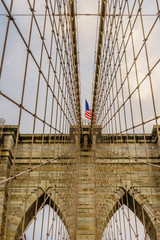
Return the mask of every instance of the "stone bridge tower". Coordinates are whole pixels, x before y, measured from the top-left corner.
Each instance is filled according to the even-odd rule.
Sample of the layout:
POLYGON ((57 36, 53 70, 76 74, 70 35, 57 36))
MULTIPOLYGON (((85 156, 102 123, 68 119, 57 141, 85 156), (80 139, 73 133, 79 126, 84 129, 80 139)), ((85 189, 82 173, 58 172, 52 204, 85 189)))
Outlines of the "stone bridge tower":
POLYGON ((140 133, 136 135, 136 143, 132 134, 127 140, 127 135, 113 137, 111 142, 109 136, 102 134, 100 125, 95 127, 92 140, 90 134, 90 125, 83 125, 80 143, 77 137, 77 127, 72 127, 70 131, 70 135, 65 135, 61 138, 57 135, 52 135, 50 140, 47 134, 43 137, 39 134, 34 136, 34 142, 30 134, 20 134, 18 142, 16 162, 13 177, 13 165, 15 142, 15 137, 17 130, 17 126, 4 126, 3 132, 3 136, 1 144, 2 148, 0 161, 0 181, 5 183, 0 185, 0 220, 1 224, 0 233, 0 238, 9 240, 16 239, 21 239, 22 233, 33 219, 36 211, 48 203, 58 214, 64 223, 71 239, 83 240, 88 239, 97 240, 101 238, 109 220, 122 205, 124 204, 130 208, 145 226, 146 230, 149 235, 151 240, 160 239, 160 226, 158 218, 160 211, 160 199, 159 195, 160 185, 159 179, 160 175, 159 164, 160 149, 159 148, 157 127, 154 127, 152 133, 147 135, 145 141, 140 133), (80 151, 75 152, 75 157, 70 149, 76 148, 81 143, 80 151), (30 165, 30 151, 32 145, 32 161, 30 165), (147 160, 145 156, 145 148, 147 148, 148 156, 147 160), (40 172, 37 167, 38 163, 42 164, 40 172), (5 182, 5 179, 10 177, 12 181, 5 182), (59 152, 64 153, 63 157, 59 157, 59 152), (147 161, 150 165, 148 176, 148 170, 147 161), (130 152, 129 159, 128 157, 128 148, 130 152), (5 232, 7 238, 3 238, 5 232), (135 153, 135 145, 136 147, 136 156, 135 153), (139 165, 137 162, 139 158, 139 165))

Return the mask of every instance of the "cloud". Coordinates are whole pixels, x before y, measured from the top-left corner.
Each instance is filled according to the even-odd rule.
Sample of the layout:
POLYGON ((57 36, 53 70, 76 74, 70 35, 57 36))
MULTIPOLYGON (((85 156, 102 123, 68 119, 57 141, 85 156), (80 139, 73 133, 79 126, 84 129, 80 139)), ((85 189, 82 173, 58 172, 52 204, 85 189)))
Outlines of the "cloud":
MULTIPOLYGON (((85 105, 84 101, 86 97, 91 107, 92 103, 92 89, 94 81, 95 58, 96 43, 96 39, 97 19, 100 17, 94 16, 77 16, 79 53, 80 63, 79 67, 81 92, 82 118, 84 115, 85 105)), ((20 104, 23 84, 25 63, 27 54, 26 47, 20 37, 12 22, 10 26, 4 63, 0 85, 1 91, 20 104)), ((24 106, 34 114, 38 82, 38 68, 30 56, 28 66, 24 99, 24 106)), ((146 43, 148 53, 150 68, 159 60, 160 47, 159 22, 158 20, 146 43)), ((11 123, 11 114, 12 112, 12 120, 15 124, 18 118, 17 113, 17 107, 7 100, 3 98, 3 106, 0 104, 0 117, 6 118, 6 123, 11 123)), ((34 21, 33 26, 31 42, 31 49, 37 62, 39 64, 41 48, 42 43, 35 23, 34 21)), ((77 2, 77 13, 98 13, 98 0, 82 0, 77 2)), ((157 115, 160 115, 159 100, 159 80, 160 74, 157 65, 151 74, 154 95, 156 107, 157 115)), ((40 82, 38 107, 37 112, 38 117, 44 118, 46 90, 46 84, 42 76, 40 82)), ((139 16, 137 22, 133 30, 133 34, 135 53, 137 54, 143 43, 143 37, 140 17, 139 16)), ((138 78, 139 83, 144 78, 148 71, 145 51, 143 49, 139 55, 137 60, 138 78)), ((152 103, 150 87, 146 80, 140 88, 141 98, 143 102, 144 116, 147 112, 145 104, 151 107, 152 103)), ((26 40, 28 40, 31 19, 31 15, 27 17, 16 17, 16 22, 26 40)), ((31 13, 27 1, 16 0, 13 6, 13 13, 31 13)), ((146 0, 142 6, 142 10, 143 14, 155 14, 157 11, 156 1, 152 1, 146 0)), ((1 57, 7 21, 7 17, 1 17, 0 42, 0 55, 1 57)), ((149 32, 155 20, 156 16, 150 17, 143 17, 143 21, 146 37, 149 32)), ((137 85, 137 80, 134 66, 129 74, 130 91, 133 92, 137 85)), ((132 44, 130 39, 126 52, 128 69, 132 66, 133 60, 132 44)), ((49 63, 47 55, 44 50, 42 64, 42 70, 47 80, 49 63)), ((51 36, 51 25, 47 19, 45 42, 49 51, 51 36)), ((21 125, 24 132, 27 129, 22 126, 29 125, 32 130, 33 117, 24 115, 21 125), (27 119, 32 119, 29 123, 27 119)), ((52 104, 52 95, 50 90, 48 94, 47 112, 46 119, 49 124, 50 116, 52 104)), ((36 1, 35 13, 44 13, 45 9, 44 1, 36 1)), ((123 60, 121 66, 123 80, 126 75, 126 67, 123 60)), ((36 17, 42 32, 44 17, 36 17)), ((56 56, 56 43, 54 40, 52 55, 53 63, 56 56)), ((133 94, 132 98, 133 104, 138 102, 138 94, 133 94)), ((125 100, 128 96, 128 87, 125 82, 124 89, 125 100)), ((50 85, 53 89, 53 83, 54 75, 52 71, 50 79, 50 85)), ((117 74, 117 85, 119 89, 121 84, 119 74, 117 74)), ((6 13, 2 3, 0 3, 0 12, 6 13)), ((42 123, 37 120, 37 126, 41 126, 36 129, 42 130, 42 123)), ((153 116, 152 108, 146 117, 146 119, 153 116)), ((123 20, 125 27, 127 23, 128 18, 124 16, 123 20)), ((135 14, 138 8, 138 4, 136 4, 134 12, 135 14)), ((57 65, 57 77, 59 73, 59 65, 57 65)), ((11 1, 7 0, 6 3, 9 8, 10 2, 11 1)), ((135 116, 135 121, 138 122, 139 116, 135 116)), ((56 84, 55 90, 57 96, 58 88, 56 84)), ((132 25, 135 18, 136 17, 131 17, 132 25)), ((122 36, 119 32, 119 44, 122 36)), ((122 100, 121 94, 118 100, 122 100)), ((54 108, 58 107, 55 102, 54 108)), ((133 3, 129 2, 131 8, 133 3)), ((115 51, 115 57, 118 55, 115 51)), ((128 112, 131 110, 128 108, 128 112)), ((54 120, 55 122, 55 113, 54 120)))
MULTIPOLYGON (((79 16, 77 17, 78 23, 79 47, 80 61, 80 72, 81 94, 82 114, 82 118, 84 118, 85 104, 85 99, 86 97, 89 103, 91 107, 92 104, 92 88, 94 79, 93 78, 94 64, 95 44, 96 39, 97 21, 97 17, 95 16, 79 16)), ((92 0, 85 1, 81 0, 83 1, 78 1, 78 13, 98 13, 98 1, 92 0)))

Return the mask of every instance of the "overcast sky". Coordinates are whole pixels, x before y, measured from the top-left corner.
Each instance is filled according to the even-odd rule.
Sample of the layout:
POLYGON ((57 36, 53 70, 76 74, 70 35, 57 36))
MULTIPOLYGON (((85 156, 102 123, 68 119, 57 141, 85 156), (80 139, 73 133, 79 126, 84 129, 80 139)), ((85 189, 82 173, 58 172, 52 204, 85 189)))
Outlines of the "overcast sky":
MULTIPOLYGON (((79 68, 82 116, 84 119, 85 103, 85 97, 88 101, 91 108, 92 105, 92 89, 94 81, 95 57, 96 44, 97 16, 77 16, 78 32, 79 57, 80 63, 79 68)), ((5 57, 0 85, 1 91, 18 103, 20 103, 26 55, 26 49, 15 28, 11 22, 10 26, 5 57)), ((27 79, 26 84, 24 98, 24 106, 32 112, 34 112, 38 74, 37 68, 30 57, 28 65, 27 79)), ((160 46, 160 36, 159 32, 160 26, 160 21, 157 22, 147 42, 147 44, 150 66, 152 68, 159 58, 160 46)), ((4 98, 5 97, 0 96, 0 117, 6 119, 6 124, 13 124, 17 125, 18 122, 19 110, 17 106, 4 98)), ((149 80, 148 77, 140 87, 140 91, 143 110, 144 122, 154 117, 149 80)), ((147 35, 156 17, 157 11, 156 1, 144 0, 142 7, 143 14, 152 14, 156 16, 143 17, 145 32, 147 35)), ((160 75, 159 70, 160 62, 152 72, 152 82, 157 114, 160 115, 159 93, 160 89, 160 75)), ((80 0, 77 3, 77 13, 98 13, 98 0, 80 0)), ((135 51, 138 52, 143 42, 142 30, 140 27, 140 19, 139 17, 133 30, 133 34, 135 45, 135 51)), ((46 84, 41 80, 37 114, 42 119, 44 115, 45 95, 46 84)), ((137 60, 137 64, 139 79, 140 82, 147 72, 147 64, 144 49, 137 60)), ((22 113, 21 132, 32 132, 33 122, 33 117, 24 111, 22 113)), ((34 34, 31 43, 31 48, 36 59, 39 59, 41 42, 34 24, 33 29, 34 34)), ((28 38, 29 30, 29 24, 30 18, 26 17, 15 17, 16 22, 26 39, 28 38)), ((14 0, 13 9, 13 13, 30 13, 27 1, 18 0, 14 0)), ((0 56, 1 58, 6 27, 8 18, 5 16, 0 16, 0 43, 0 56)), ((136 91, 132 98, 134 119, 136 125, 141 122, 137 91, 136 91)), ((137 83, 136 82, 135 72, 132 70, 129 77, 130 81, 131 92, 135 89, 137 83)), ((127 49, 127 56, 128 68, 133 63, 133 56, 130 43, 127 49)), ((40 0, 36 2, 36 13, 44 13, 44 1, 40 0)), ((47 76, 47 58, 45 55, 43 59, 42 69, 47 76)), ((41 133, 43 124, 38 119, 36 122, 36 131, 41 133)), ((131 122, 129 104, 128 100, 127 111, 127 119, 129 127, 132 123, 131 122)), ((48 25, 45 37, 46 44, 49 44, 50 30, 49 25, 48 25)), ((146 131, 151 132, 153 124, 155 124, 155 120, 153 122, 146 124, 146 131)), ((36 17, 42 30, 43 17, 36 17)), ((6 13, 2 3, 0 1, 0 13, 6 13)), ((48 109, 51 109, 51 97, 49 94, 48 101, 48 109)), ((124 83, 124 90, 125 98, 127 98, 127 85, 124 83)), ((49 122, 50 116, 50 111, 47 112, 46 120, 49 122)), ((124 17, 123 22, 127 22, 128 17, 124 17)), ((130 0, 130 7, 133 5, 134 1, 130 0)), ((10 3, 10 0, 6 0, 7 7, 10 3)), ((122 62, 122 72, 125 68, 122 62)), ((119 97, 120 104, 122 104, 122 99, 119 97)), ((138 4, 137 4, 134 11, 136 12, 138 4)), ((136 131, 142 131, 139 127, 136 131)), ((50 130, 46 128, 46 132, 50 130)))
MULTIPOLYGON (((77 16, 78 31, 79 57, 80 61, 79 68, 80 84, 82 115, 84 119, 84 103, 86 97, 91 107, 92 90, 93 80, 94 58, 95 45, 96 39, 97 17, 85 16, 77 16)), ((0 87, 3 93, 4 93, 15 101, 19 103, 21 98, 24 69, 24 65, 26 56, 26 49, 11 21, 9 32, 2 74, 0 82, 0 87)), ((29 60, 26 84, 24 98, 24 106, 28 109, 33 112, 35 105, 36 92, 38 73, 37 69, 31 57, 29 60)), ((18 121, 19 110, 17 106, 13 104, 1 96, 0 97, 1 104, 0 107, 0 116, 6 120, 6 124, 16 125, 18 121)), ((94 0, 82 0, 78 2, 78 13, 97 13, 98 9, 98 1, 94 0)), ((25 38, 28 39, 30 18, 28 17, 19 17, 15 17, 16 22, 25 38)), ((31 48, 36 58, 39 59, 40 55, 41 42, 37 33, 35 26, 33 25, 34 36, 32 37, 31 48)), ((26 132, 32 132, 33 119, 30 115, 23 111, 21 125, 21 131, 26 132)), ((13 6, 13 14, 20 13, 29 14, 30 12, 27 3, 27 1, 15 0, 13 6)), ((45 85, 44 81, 41 81, 38 107, 37 114, 39 117, 43 117, 44 111, 45 85)), ((0 32, 0 43, 4 42, 5 31, 7 24, 7 18, 1 15, 0 20, 1 25, 0 32)), ((36 13, 44 13, 44 1, 39 1, 36 7, 36 13)), ((47 61, 44 56, 41 70, 46 71, 45 66, 47 66, 47 61)), ((43 124, 37 120, 36 126, 38 131, 40 132, 43 124)), ((37 17, 39 23, 42 29, 44 17, 37 17)), ((6 13, 6 12, 1 2, 0 3, 0 13, 6 13)), ((49 43, 50 34, 46 34, 45 41, 49 43)), ((0 44, 0 57, 3 49, 3 44, 0 44)), ((10 1, 6 0, 7 7, 9 7, 10 1)), ((48 26, 48 32, 50 30, 48 26)), ((49 122, 49 115, 48 120, 49 122)))
MULTIPOLYGON (((85 98, 86 98, 91 108, 92 104, 92 93, 94 66, 95 60, 94 62, 95 52, 96 35, 97 25, 97 20, 98 22, 97 16, 78 16, 77 19, 78 25, 79 45, 80 67, 80 72, 81 94, 82 116, 84 119, 85 102, 85 98)), ((98 11, 98 1, 96 0, 82 0, 77 2, 77 8, 79 13, 97 13, 98 11)))

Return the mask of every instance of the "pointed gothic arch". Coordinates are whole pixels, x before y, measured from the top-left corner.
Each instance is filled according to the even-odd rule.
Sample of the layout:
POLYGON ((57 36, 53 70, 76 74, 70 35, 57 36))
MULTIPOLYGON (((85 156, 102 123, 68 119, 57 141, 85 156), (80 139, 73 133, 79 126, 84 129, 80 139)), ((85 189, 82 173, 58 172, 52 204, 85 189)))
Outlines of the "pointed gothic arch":
POLYGON ((136 198, 136 194, 133 193, 133 191, 125 191, 125 192, 121 198, 117 202, 113 208, 110 212, 108 216, 108 220, 106 221, 104 230, 103 233, 105 230, 107 225, 112 218, 115 213, 120 209, 120 206, 125 205, 134 213, 134 208, 135 208, 136 214, 136 216, 140 221, 145 228, 147 232, 147 233, 151 240, 157 240, 156 228, 155 228, 153 220, 154 220, 152 216, 147 213, 147 212, 140 202, 138 202, 136 198), (134 195, 134 200, 132 195, 132 194, 134 195), (145 222, 145 227, 143 223, 143 222, 145 222), (143 211, 142 210, 143 207, 143 211), (143 212, 143 214, 141 213, 143 212), (135 204, 135 207, 134 206, 135 204))
MULTIPOLYGON (((41 208, 41 211, 45 205, 49 205, 57 214, 60 218, 62 220, 63 215, 61 211, 58 206, 53 200, 47 193, 44 193, 40 195, 36 203, 36 200, 33 202, 26 212, 25 216, 25 220, 24 229, 27 229, 28 226, 32 221, 35 215, 36 204, 37 204, 37 214, 41 208), (46 199, 45 203, 43 207, 42 206, 44 202, 44 199, 46 199)), ((20 222, 16 231, 15 238, 15 240, 20 239, 21 239, 22 231, 23 217, 22 217, 20 222)), ((65 226, 65 222, 64 220, 62 221, 64 224, 65 226)))

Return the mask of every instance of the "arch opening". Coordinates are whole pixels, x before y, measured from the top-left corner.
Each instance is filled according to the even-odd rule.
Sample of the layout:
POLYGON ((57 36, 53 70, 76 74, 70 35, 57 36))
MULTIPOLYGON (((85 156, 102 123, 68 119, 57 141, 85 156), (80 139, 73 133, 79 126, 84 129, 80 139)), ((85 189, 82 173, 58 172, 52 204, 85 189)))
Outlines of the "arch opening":
POLYGON ((144 226, 137 216, 136 217, 133 211, 128 208, 124 203, 113 215, 109 221, 103 233, 102 240, 110 239, 111 240, 117 240, 121 239, 132 240, 151 240, 144 226))
POLYGON ((38 199, 36 203, 36 201, 30 206, 25 215, 24 231, 22 232, 23 217, 21 220, 16 232, 15 239, 27 240, 34 239, 34 240, 45 239, 49 240, 52 239, 62 239, 69 240, 69 233, 65 225, 65 221, 64 220, 62 221, 63 218, 62 213, 58 207, 52 199, 46 194, 42 194, 38 199), (35 215, 36 206, 37 204, 37 210, 35 215))
POLYGON ((126 240, 157 240, 157 236, 156 229, 152 220, 153 220, 151 215, 150 217, 145 210, 145 207, 140 204, 130 193, 131 192, 125 192, 125 194, 118 201, 110 212, 108 216, 103 234, 101 239, 104 240, 108 239, 111 240, 119 240, 117 239, 126 240))
POLYGON ((23 239, 26 240, 32 239, 33 235, 35 240, 44 239, 49 239, 47 240, 56 239, 65 239, 69 240, 69 235, 67 230, 63 222, 58 214, 47 204, 39 211, 36 217, 36 221, 35 222, 33 218, 32 220, 28 227, 26 231, 23 239))

